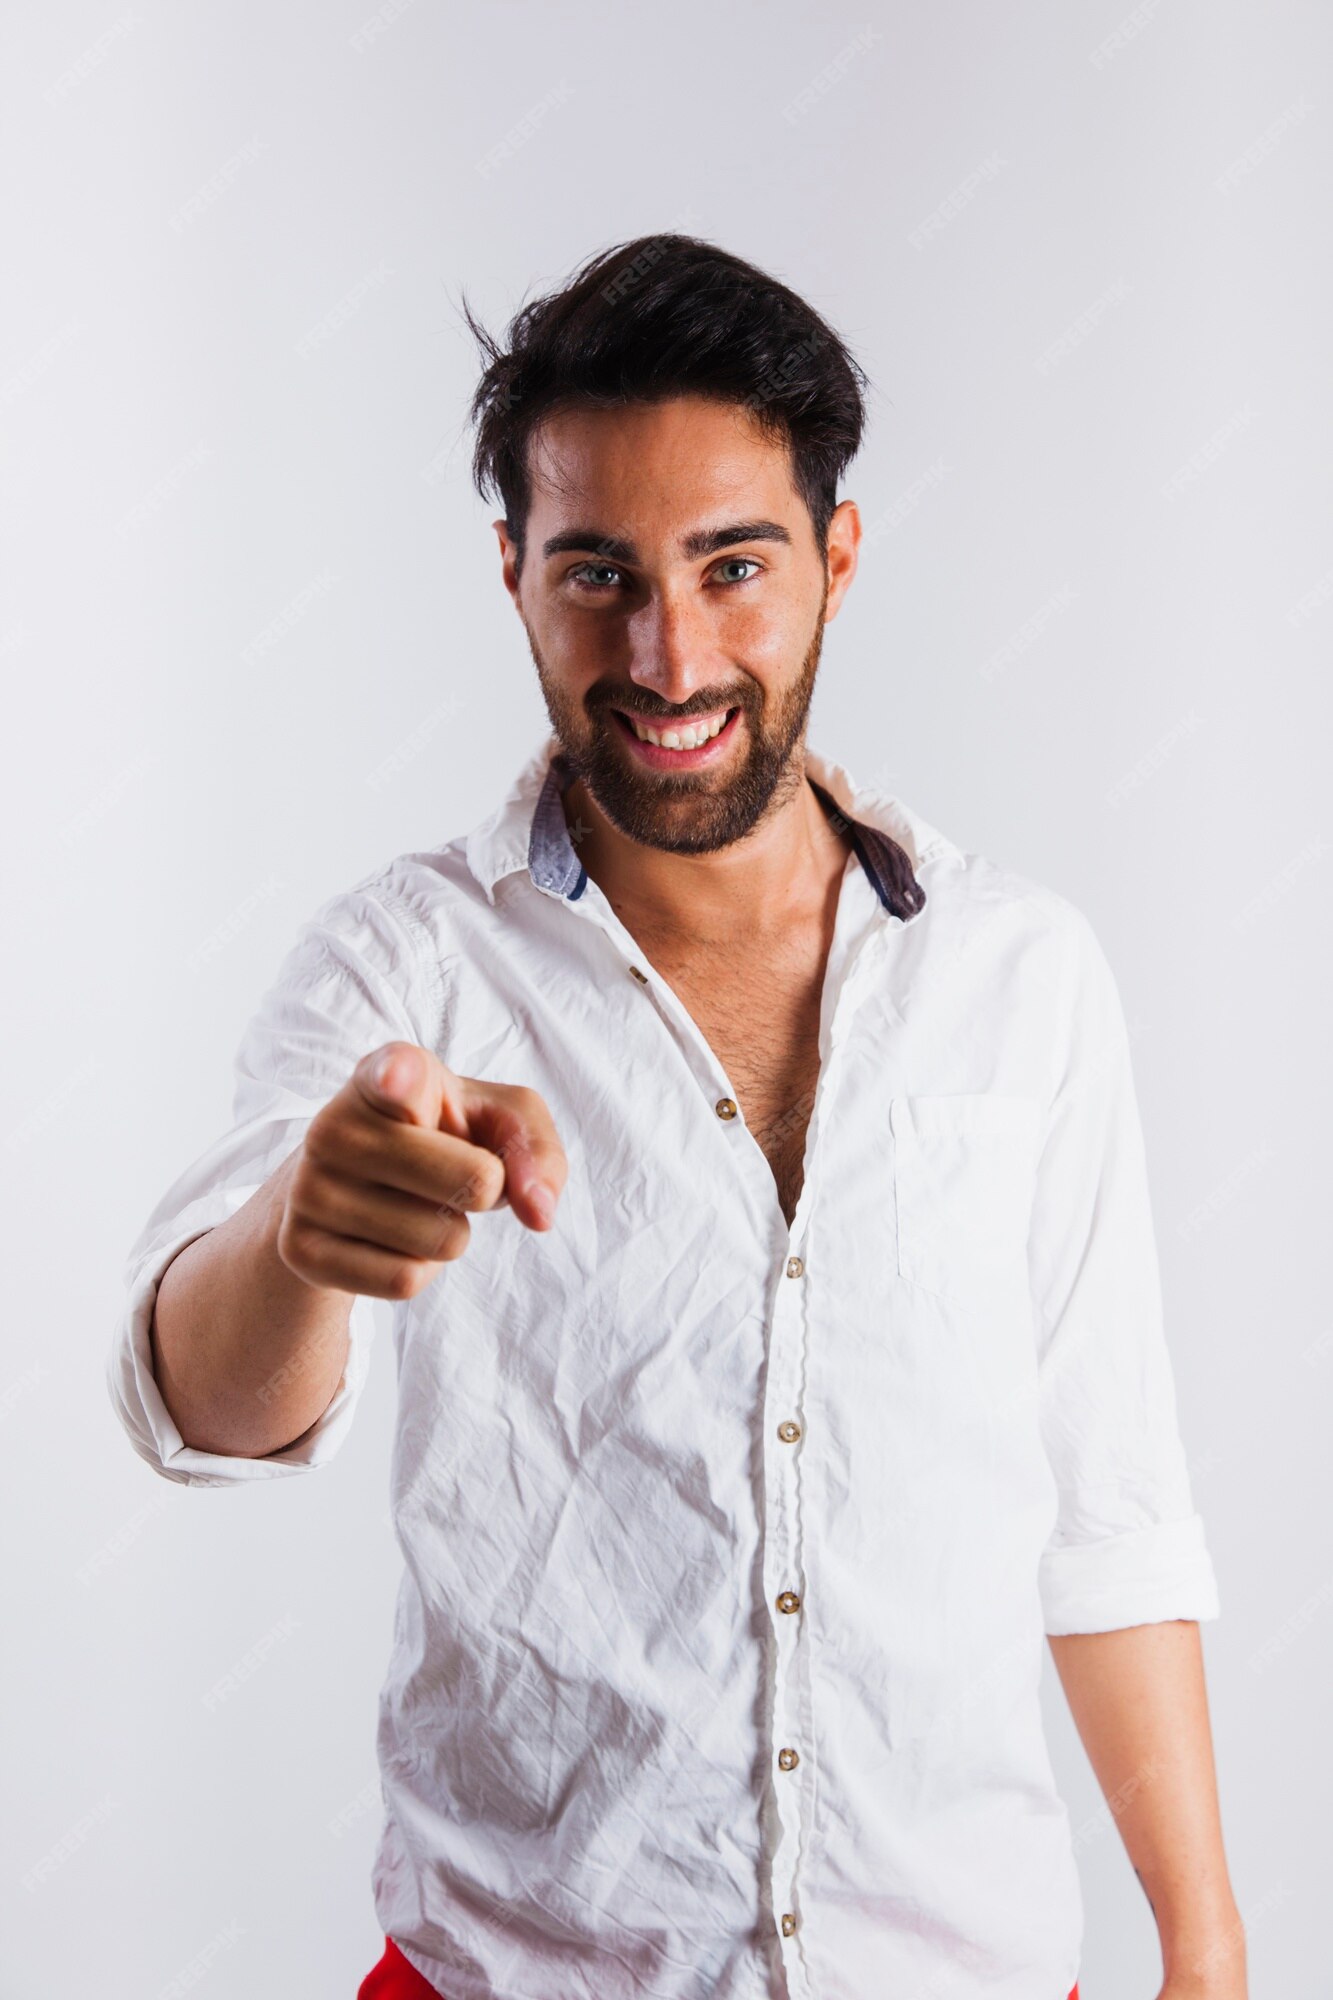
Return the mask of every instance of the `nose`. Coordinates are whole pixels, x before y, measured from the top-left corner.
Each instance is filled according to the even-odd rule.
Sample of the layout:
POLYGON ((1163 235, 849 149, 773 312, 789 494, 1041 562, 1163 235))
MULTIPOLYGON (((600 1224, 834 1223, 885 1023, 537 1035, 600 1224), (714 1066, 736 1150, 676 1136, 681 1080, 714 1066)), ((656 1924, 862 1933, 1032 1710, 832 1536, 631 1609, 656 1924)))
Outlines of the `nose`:
POLYGON ((706 620, 687 599, 662 590, 632 613, 627 622, 630 647, 628 674, 636 684, 653 692, 663 703, 682 704, 698 689, 716 683, 726 664, 714 657, 714 641, 706 620))

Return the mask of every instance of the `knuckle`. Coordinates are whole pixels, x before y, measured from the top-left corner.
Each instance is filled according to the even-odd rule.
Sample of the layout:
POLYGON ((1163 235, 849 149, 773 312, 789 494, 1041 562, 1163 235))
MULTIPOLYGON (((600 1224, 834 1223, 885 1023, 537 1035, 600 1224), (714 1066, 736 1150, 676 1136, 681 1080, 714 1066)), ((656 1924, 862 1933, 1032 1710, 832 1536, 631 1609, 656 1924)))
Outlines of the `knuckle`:
POLYGON ((507 1175, 504 1162, 498 1155, 488 1154, 481 1166, 479 1174, 480 1190, 492 1205, 499 1200, 505 1189, 507 1175))
POLYGON ((477 1203, 484 1206, 496 1202, 505 1184, 505 1168, 500 1156, 491 1152, 481 1152, 456 1193, 455 1200, 461 1204, 477 1203))
POLYGON ((484 1081, 479 1087, 482 1093, 503 1112, 506 1125, 527 1124, 544 1112, 544 1102, 536 1088, 530 1085, 484 1081))
POLYGON ((313 1262, 310 1252, 310 1233, 304 1223, 288 1208, 280 1222, 277 1240, 278 1251, 284 1263, 299 1277, 306 1278, 313 1270, 313 1262))
POLYGON ((442 1224, 437 1241, 433 1249, 433 1256, 436 1261, 447 1262, 453 1261, 466 1249, 470 1235, 470 1227, 467 1217, 451 1209, 447 1209, 442 1212, 442 1224))
POLYGON ((327 1161, 306 1156, 301 1160, 288 1192, 287 1214, 292 1225, 315 1224, 328 1209, 328 1189, 330 1185, 327 1161))
POLYGON ((303 1158, 322 1164, 331 1162, 337 1146, 337 1130, 333 1120, 325 1112, 321 1112, 311 1122, 307 1130, 303 1145, 303 1158))
POLYGON ((319 1141, 313 1150, 310 1143, 309 1132, 301 1148, 288 1189, 288 1205, 302 1206, 312 1184, 318 1179, 322 1164, 319 1154, 319 1141))
POLYGON ((516 1086, 517 1094, 516 1107, 528 1123, 544 1125, 549 1124, 550 1116, 544 1097, 534 1086, 516 1086))
POLYGON ((425 1267, 416 1260, 405 1259, 395 1264, 386 1276, 386 1295, 395 1300, 406 1300, 414 1297, 422 1285, 425 1267))

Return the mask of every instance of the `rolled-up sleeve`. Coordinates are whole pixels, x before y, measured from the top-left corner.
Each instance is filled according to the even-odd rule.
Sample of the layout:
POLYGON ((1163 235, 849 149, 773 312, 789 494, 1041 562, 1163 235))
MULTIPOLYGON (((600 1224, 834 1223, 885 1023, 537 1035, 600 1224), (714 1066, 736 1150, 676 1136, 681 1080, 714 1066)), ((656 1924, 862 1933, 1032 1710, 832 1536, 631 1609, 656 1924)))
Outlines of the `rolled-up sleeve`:
POLYGON ((243 1457, 197 1450, 183 1443, 153 1375, 150 1330, 158 1286, 169 1263, 187 1244, 236 1212, 300 1143, 313 1116, 341 1089, 362 1056, 388 1040, 427 1041, 433 989, 425 934, 406 906, 379 884, 370 881, 327 900, 302 927, 243 1032, 233 1063, 233 1125, 186 1168, 158 1202, 133 1245, 124 1266, 125 1301, 107 1359, 107 1384, 114 1409, 136 1452, 164 1478, 192 1485, 230 1485, 313 1469, 331 1459, 348 1432, 368 1367, 376 1300, 358 1295, 351 1308, 346 1369, 328 1406, 300 1438, 265 1457, 243 1457))
POLYGON ((1057 1074, 1038 1165, 1029 1243, 1043 1445, 1058 1488, 1058 1518, 1041 1560, 1039 1581, 1045 1631, 1053 1635, 1104 1630, 1169 1619, 1206 1620, 1220 1614, 1217 1583, 1201 1517, 1195 1508, 1178 1422, 1174 1378, 1164 1332, 1161 1286, 1143 1138, 1131 1066, 1129 1038, 1115 977, 1092 926, 1082 912, 1067 904, 1057 1074))

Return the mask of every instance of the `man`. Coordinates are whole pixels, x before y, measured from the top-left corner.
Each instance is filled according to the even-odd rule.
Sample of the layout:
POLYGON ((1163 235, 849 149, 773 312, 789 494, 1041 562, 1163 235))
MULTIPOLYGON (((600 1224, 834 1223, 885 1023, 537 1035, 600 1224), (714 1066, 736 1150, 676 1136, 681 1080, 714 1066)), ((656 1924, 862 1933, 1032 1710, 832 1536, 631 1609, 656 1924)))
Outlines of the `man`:
POLYGON ((386 1949, 362 1994, 605 2000, 879 2000, 902 1994, 1057 2000, 1076 1988, 1082 1919, 1070 1830, 1043 1741, 1038 1695, 1043 1633, 1160 1931, 1169 1999, 1242 2000, 1245 1950, 1220 1835, 1197 1621, 1218 1615, 1217 1589, 1178 1434, 1127 1033, 1112 972, 1087 919, 1062 896, 972 853, 805 743, 820 645, 854 578, 861 525, 836 485, 861 440, 863 375, 833 330, 784 285, 699 238, 664 236, 619 246, 514 320, 506 351, 484 336, 474 472, 504 503, 498 546, 552 724, 500 806, 466 836, 394 860, 315 912, 261 1003, 240 1048, 234 1126, 164 1197, 131 1256, 129 1301, 112 1360, 112 1392, 137 1449, 168 1478, 218 1485, 325 1464, 345 1437, 366 1368, 371 1298, 394 1300, 400 1402, 391 1481, 405 1570, 379 1729, 385 1820, 373 1883, 386 1949))

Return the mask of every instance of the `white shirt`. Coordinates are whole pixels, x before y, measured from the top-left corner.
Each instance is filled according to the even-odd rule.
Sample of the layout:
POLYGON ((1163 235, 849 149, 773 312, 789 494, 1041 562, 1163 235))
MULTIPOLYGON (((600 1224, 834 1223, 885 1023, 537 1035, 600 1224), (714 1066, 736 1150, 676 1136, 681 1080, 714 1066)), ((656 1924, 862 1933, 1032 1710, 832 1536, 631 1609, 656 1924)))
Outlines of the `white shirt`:
POLYGON ((437 850, 406 854, 324 903, 301 931, 246 1030, 236 1060, 235 1124, 164 1195, 132 1251, 110 1369, 111 1394, 136 1450, 168 1479, 214 1485, 290 1475, 328 1462, 346 1434, 366 1372, 372 1301, 355 1301, 347 1373, 324 1414, 294 1445, 257 1460, 185 1448, 151 1376, 148 1330, 158 1278, 182 1245, 230 1215, 272 1173, 367 1050, 398 1037, 432 1048, 456 1072, 535 1087, 551 1109, 570 1167, 554 1226, 530 1232, 507 1210, 473 1216, 471 1245, 420 1296, 392 1307, 400 1386, 391 1498, 405 1565, 378 1725, 385 1820, 373 1878, 381 1927, 451 2000, 876 2000, 885 1994, 1063 2000, 1077 1977, 1083 1915, 1067 1814, 1053 1779, 1038 1706, 1044 1635, 1219 1615, 1216 1583, 1179 1436, 1128 1036, 1112 972, 1086 917, 1060 894, 955 845, 900 800, 857 786, 844 768, 808 750, 807 770, 853 832, 823 991, 819 1076, 793 1223, 717 1055, 579 861, 559 796, 570 772, 548 736, 494 814, 437 850))

